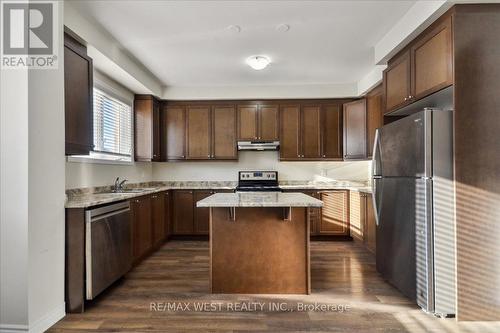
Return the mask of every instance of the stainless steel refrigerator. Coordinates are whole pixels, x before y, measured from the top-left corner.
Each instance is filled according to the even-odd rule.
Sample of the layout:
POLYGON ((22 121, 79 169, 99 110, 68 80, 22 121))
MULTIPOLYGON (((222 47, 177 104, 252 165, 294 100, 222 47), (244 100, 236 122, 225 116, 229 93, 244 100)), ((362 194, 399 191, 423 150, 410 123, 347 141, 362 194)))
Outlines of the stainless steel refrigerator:
POLYGON ((376 265, 379 272, 386 280, 419 305, 426 311, 442 316, 454 315, 456 294, 455 275, 455 232, 454 209, 453 158, 453 111, 426 109, 422 111, 393 122, 377 130, 373 153, 372 172, 374 206, 377 224, 376 245, 376 265))

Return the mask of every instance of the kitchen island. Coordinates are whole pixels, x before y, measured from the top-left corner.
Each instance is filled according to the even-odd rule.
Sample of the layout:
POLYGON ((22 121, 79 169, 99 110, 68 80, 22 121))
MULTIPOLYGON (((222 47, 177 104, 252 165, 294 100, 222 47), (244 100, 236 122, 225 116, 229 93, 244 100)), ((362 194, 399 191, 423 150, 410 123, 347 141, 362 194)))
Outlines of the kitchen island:
POLYGON ((271 294, 310 294, 309 227, 308 208, 320 207, 324 204, 319 200, 301 193, 261 192, 238 192, 236 193, 218 193, 197 202, 197 207, 210 207, 210 286, 212 293, 271 294))

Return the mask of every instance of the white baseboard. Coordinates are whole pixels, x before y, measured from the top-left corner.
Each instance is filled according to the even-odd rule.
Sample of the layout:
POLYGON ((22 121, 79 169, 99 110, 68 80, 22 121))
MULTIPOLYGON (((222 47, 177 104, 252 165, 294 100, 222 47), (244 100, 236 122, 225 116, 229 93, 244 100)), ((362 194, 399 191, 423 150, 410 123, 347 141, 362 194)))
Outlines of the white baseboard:
POLYGON ((33 333, 43 333, 52 326, 65 316, 65 303, 62 304, 54 308, 36 321, 31 326, 25 325, 18 325, 0 324, 0 333, 18 333, 22 332, 33 333))
POLYGON ((65 316, 65 303, 63 303, 49 311, 44 316, 40 318, 32 324, 29 328, 29 333, 43 333, 52 326, 65 316))
POLYGON ((0 324, 0 333, 11 333, 28 332, 28 326, 26 325, 16 325, 0 324))

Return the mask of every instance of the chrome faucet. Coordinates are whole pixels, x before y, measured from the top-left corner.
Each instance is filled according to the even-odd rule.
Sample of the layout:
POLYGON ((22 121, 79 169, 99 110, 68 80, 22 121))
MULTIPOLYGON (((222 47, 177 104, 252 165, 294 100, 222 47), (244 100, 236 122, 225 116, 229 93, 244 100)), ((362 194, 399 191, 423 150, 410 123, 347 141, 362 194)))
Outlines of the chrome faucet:
POLYGON ((127 179, 125 179, 120 182, 120 181, 119 177, 117 177, 114 184, 114 188, 113 192, 122 192, 123 190, 123 186, 127 179))

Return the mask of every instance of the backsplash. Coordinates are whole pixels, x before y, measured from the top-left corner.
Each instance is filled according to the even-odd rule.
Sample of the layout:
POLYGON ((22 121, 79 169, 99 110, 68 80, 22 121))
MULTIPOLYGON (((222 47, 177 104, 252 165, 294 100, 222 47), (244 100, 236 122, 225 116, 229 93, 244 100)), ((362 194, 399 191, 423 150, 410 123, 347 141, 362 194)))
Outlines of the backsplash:
POLYGON ((122 179, 127 179, 131 183, 148 182, 152 180, 152 164, 144 162, 137 162, 132 165, 119 165, 73 162, 66 162, 66 189, 103 186, 109 185, 113 184, 116 177, 120 177, 122 179))
POLYGON ((211 181, 222 180, 227 180, 236 181, 239 170, 274 170, 278 171, 280 180, 352 180, 366 182, 369 178, 369 174, 371 165, 371 161, 341 162, 279 162, 279 151, 256 152, 250 151, 248 152, 239 152, 239 160, 232 162, 189 162, 167 163, 153 163, 152 178, 157 181, 178 180, 192 180, 196 181, 203 180, 211 181))

